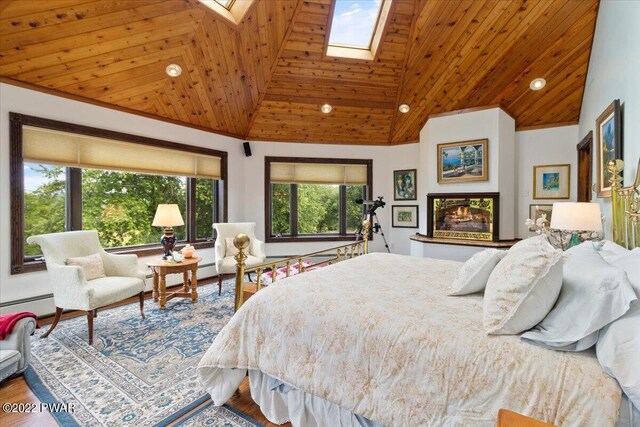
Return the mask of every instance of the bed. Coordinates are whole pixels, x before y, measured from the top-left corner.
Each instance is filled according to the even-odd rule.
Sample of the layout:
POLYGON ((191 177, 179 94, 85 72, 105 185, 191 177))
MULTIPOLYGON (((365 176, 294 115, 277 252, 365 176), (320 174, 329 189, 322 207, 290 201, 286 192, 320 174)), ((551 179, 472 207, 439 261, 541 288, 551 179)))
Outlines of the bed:
POLYGON ((445 290, 463 264, 457 262, 373 253, 287 279, 271 285, 248 300, 219 334, 198 367, 199 376, 217 406, 229 399, 249 371, 252 395, 270 421, 281 424, 292 419, 295 425, 463 425, 494 426, 499 408, 506 408, 558 425, 612 426, 616 424, 621 403, 621 391, 616 382, 602 371, 593 352, 568 353, 549 350, 522 342, 517 336, 486 336, 482 326, 482 296, 448 297, 445 290))
MULTIPOLYGON (((250 244, 246 236, 237 236, 236 314, 219 334, 199 364, 198 375, 216 405, 225 404, 248 374, 252 397, 270 422, 282 424, 290 420, 294 426, 495 426, 498 410, 504 408, 560 426, 640 426, 640 413, 622 392, 618 382, 603 371, 593 349, 579 352, 556 351, 527 343, 515 335, 487 335, 483 326, 483 294, 449 297, 446 292, 463 263, 378 253, 368 254, 369 221, 364 222, 363 240, 333 249, 335 256, 307 269, 302 256, 283 260, 286 279, 279 281, 274 273, 270 285, 261 291, 260 278, 264 270, 278 271, 277 265, 255 267, 258 283, 245 285, 244 249, 250 244), (290 276, 290 267, 295 261, 303 274, 290 276)), ((612 209, 613 241, 627 248, 640 247, 640 161, 634 183, 622 188, 622 161, 609 162, 612 178, 612 209)))

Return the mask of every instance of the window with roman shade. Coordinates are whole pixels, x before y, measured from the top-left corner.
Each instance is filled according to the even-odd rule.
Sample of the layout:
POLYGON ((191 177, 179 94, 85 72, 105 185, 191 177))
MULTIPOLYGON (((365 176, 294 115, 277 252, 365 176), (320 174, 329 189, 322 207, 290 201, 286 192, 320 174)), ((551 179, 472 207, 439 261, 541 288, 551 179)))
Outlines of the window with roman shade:
POLYGON ((44 268, 39 247, 27 244, 26 239, 29 235, 87 229, 97 229, 103 247, 112 250, 145 254, 160 250, 159 241, 162 231, 151 225, 157 204, 171 203, 179 206, 185 225, 176 228, 175 233, 179 240, 203 247, 213 245, 212 223, 226 221, 227 156, 226 152, 18 114, 10 113, 11 133, 11 150, 12 274, 44 268))
POLYGON ((81 169, 99 169, 160 175, 181 176, 195 178, 222 179, 221 157, 212 155, 204 155, 177 149, 171 149, 88 136, 29 126, 23 126, 22 131, 23 158, 25 162, 48 164, 81 169))
POLYGON ((341 159, 266 157, 265 162, 266 203, 265 218, 267 241, 334 240, 347 240, 352 238, 362 219, 363 207, 357 200, 371 198, 372 161, 364 159, 341 159))

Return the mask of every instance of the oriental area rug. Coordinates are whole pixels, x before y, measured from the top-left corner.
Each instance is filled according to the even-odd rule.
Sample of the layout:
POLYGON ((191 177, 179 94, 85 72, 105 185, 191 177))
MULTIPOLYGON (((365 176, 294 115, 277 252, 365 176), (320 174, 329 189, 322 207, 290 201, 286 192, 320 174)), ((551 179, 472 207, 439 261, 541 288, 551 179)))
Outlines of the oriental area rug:
MULTIPOLYGON (((173 299, 167 303, 167 309, 162 311, 149 299, 145 301, 146 320, 140 317, 138 302, 98 312, 98 316, 94 321, 94 346, 87 343, 87 324, 86 315, 62 321, 47 339, 37 339, 48 329, 48 325, 37 331, 32 340, 32 362, 25 375, 26 382, 42 402, 66 404, 60 412, 51 412, 59 425, 66 426, 165 426, 176 421, 195 408, 211 399, 197 379, 196 367, 203 354, 234 312, 234 281, 225 281, 221 297, 217 295, 217 286, 207 285, 198 289, 199 297, 196 305, 187 299, 173 299)), ((252 427, 260 424, 227 406, 217 408, 207 404, 207 427, 252 427)), ((193 425, 202 414, 197 410, 178 421, 184 425, 193 425)))

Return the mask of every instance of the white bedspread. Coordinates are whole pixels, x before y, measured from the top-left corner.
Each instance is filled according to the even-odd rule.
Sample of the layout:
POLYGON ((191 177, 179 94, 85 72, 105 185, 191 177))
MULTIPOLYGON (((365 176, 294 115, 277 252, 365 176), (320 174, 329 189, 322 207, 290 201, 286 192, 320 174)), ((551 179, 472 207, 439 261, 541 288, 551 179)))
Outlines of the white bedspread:
POLYGON ((389 426, 445 425, 494 426, 499 408, 507 408, 561 426, 613 426, 617 419, 621 393, 618 384, 603 372, 593 354, 556 352, 523 342, 516 336, 487 336, 482 329, 482 295, 449 297, 444 292, 462 264, 455 262, 376 253, 289 278, 270 286, 248 300, 220 333, 199 364, 197 373, 217 406, 225 403, 245 376, 244 368, 260 370, 301 390, 327 400, 355 413, 389 426))

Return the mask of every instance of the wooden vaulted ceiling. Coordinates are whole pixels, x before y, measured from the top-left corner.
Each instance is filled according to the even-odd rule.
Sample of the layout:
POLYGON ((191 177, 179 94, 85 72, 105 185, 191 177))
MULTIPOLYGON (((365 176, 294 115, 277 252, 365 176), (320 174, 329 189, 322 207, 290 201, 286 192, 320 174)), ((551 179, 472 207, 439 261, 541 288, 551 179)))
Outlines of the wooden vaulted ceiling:
POLYGON ((500 106, 515 118, 517 128, 576 123, 579 117, 599 0, 393 0, 378 52, 372 62, 325 56, 327 28, 331 12, 331 0, 255 0, 240 23, 235 26, 195 0, 56 0, 40 1, 0 0, 0 75, 4 81, 238 137, 254 140, 364 144, 393 144, 415 142, 429 116, 463 109, 500 106), (169 78, 164 71, 168 63, 177 63, 184 69, 181 77, 169 78), (536 93, 528 88, 531 79, 545 77, 548 86, 536 93), (326 102, 335 107, 329 115, 322 114, 319 107, 326 102), (408 114, 398 113, 398 106, 404 102, 412 107, 408 114))

